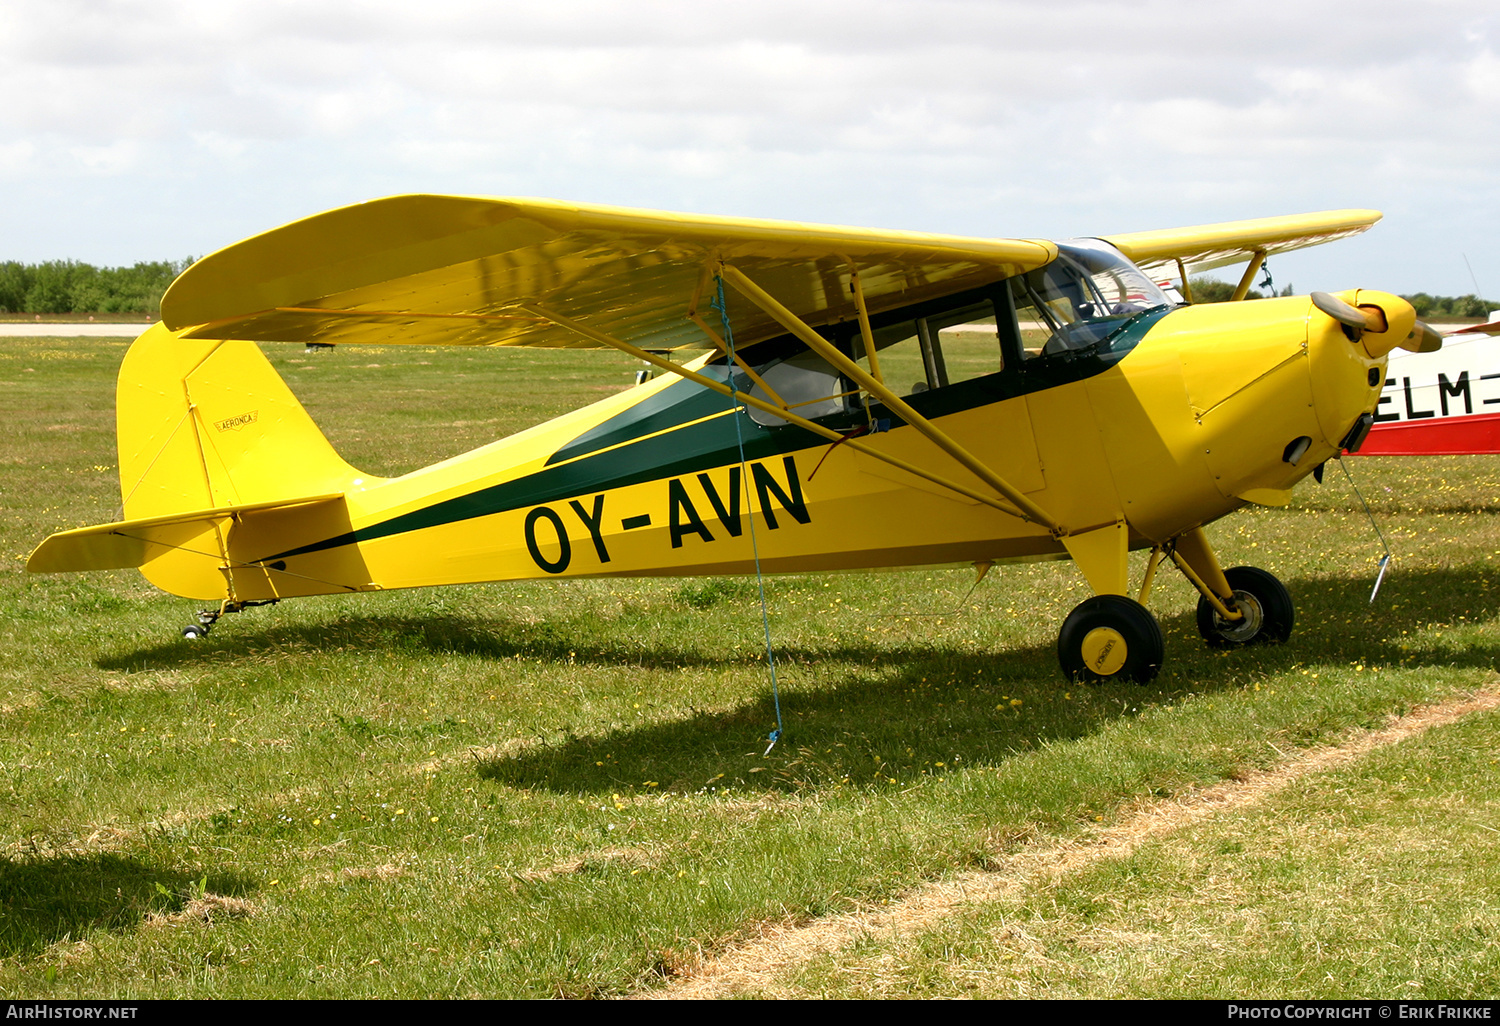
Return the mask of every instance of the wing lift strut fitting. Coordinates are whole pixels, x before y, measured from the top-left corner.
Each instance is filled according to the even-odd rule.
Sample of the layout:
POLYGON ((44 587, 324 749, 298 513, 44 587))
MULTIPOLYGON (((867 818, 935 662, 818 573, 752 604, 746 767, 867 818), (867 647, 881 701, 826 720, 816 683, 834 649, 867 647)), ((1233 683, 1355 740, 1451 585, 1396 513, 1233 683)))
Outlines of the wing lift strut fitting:
POLYGON ((1231 297, 1232 302, 1244 300, 1248 293, 1255 276, 1265 261, 1268 254, 1265 249, 1257 249, 1252 252, 1251 258, 1241 279, 1237 285, 1231 297))

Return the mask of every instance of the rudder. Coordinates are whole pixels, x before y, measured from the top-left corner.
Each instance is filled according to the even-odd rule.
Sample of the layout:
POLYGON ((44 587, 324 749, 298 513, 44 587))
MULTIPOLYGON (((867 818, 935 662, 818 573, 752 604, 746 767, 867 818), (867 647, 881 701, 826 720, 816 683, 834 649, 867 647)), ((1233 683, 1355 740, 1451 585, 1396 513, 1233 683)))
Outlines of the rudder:
POLYGON ((117 436, 124 515, 128 520, 156 517, 193 509, 257 503, 296 496, 346 490, 355 479, 367 477, 342 460, 256 345, 252 342, 187 339, 157 323, 135 341, 120 368, 117 387, 117 436))
MULTIPOLYGON (((254 342, 190 339, 157 323, 137 339, 122 362, 117 385, 117 437, 124 520, 133 521, 172 517, 188 511, 261 505, 345 493, 357 485, 376 481, 344 462, 254 342)), ((179 595, 232 597, 265 574, 243 566, 226 574, 223 558, 203 558, 236 549, 228 535, 248 523, 226 522, 205 527, 193 540, 151 559, 140 568, 153 584, 179 595)), ((291 592, 314 593, 348 587, 287 579, 291 592)), ((239 551, 229 564, 259 555, 239 551)), ((250 590, 282 592, 269 582, 250 590)), ((335 512, 325 505, 317 520, 335 512)))

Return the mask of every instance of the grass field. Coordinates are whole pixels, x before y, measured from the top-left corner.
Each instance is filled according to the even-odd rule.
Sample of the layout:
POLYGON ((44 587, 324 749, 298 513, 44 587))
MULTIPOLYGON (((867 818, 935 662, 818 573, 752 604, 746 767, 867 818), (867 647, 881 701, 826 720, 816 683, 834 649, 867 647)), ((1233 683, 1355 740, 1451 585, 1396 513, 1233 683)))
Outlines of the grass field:
MULTIPOLYGON (((1150 687, 1066 686, 1056 671, 1056 628, 1087 591, 1071 563, 1000 568, 971 592, 971 569, 774 578, 767 587, 787 736, 763 756, 774 717, 753 580, 547 582, 303 600, 229 617, 198 644, 177 637, 197 605, 157 593, 132 572, 34 578, 21 571, 27 553, 51 531, 114 519, 119 500, 113 443, 113 380, 125 342, 26 339, 0 343, 0 988, 5 997, 602 997, 659 990, 764 926, 883 908, 917 884, 1004 866, 1029 850, 1089 837, 1154 800, 1240 777, 1413 708, 1491 685, 1499 652, 1500 462, 1485 457, 1350 462, 1398 558, 1375 605, 1367 602, 1380 546, 1341 472, 1302 486, 1290 510, 1249 509, 1209 527, 1226 565, 1253 563, 1280 575, 1297 599, 1298 623, 1288 646, 1219 654, 1204 648, 1193 625, 1194 592, 1175 574, 1152 594, 1167 640, 1167 667, 1150 687)), ((847 996, 1492 997, 1500 990, 1498 718, 1481 713, 1292 784, 1263 802, 1169 834, 1075 872, 1033 880, 913 933, 864 935, 846 949, 785 968, 748 993, 847 996)), ((409 471, 619 389, 635 367, 607 354, 351 349, 313 355, 285 346, 270 355, 344 456, 374 474, 409 471)))

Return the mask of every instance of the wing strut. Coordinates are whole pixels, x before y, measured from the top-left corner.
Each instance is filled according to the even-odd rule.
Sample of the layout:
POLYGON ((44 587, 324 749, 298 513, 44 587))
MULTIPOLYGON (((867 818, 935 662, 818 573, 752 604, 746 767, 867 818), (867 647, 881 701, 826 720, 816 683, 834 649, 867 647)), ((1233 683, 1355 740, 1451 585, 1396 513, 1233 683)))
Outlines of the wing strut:
POLYGON ((1232 302, 1244 300, 1249 291, 1255 275, 1266 261, 1267 253, 1266 249, 1256 249, 1240 281, 1236 287, 1231 297, 1232 302))
POLYGON ((1189 276, 1182 259, 1178 258, 1176 264, 1179 273, 1179 277, 1182 284, 1181 293, 1189 305, 1192 305, 1194 302, 1189 281, 1189 276))
POLYGON ((870 446, 859 440, 814 422, 720 382, 560 314, 548 310, 536 304, 523 303, 518 308, 587 338, 620 351, 750 406, 785 420, 794 425, 846 446, 944 488, 955 492, 1007 514, 1025 520, 1035 519, 1011 505, 977 490, 963 486, 870 446))
POLYGON ((867 306, 860 281, 857 267, 851 259, 848 263, 851 280, 851 289, 855 298, 859 324, 864 351, 869 361, 872 375, 884 385, 884 378, 880 366, 869 319, 867 306))
POLYGON ((778 404, 781 412, 790 409, 789 404, 751 367, 739 356, 738 352, 731 352, 724 341, 706 322, 696 311, 691 311, 688 316, 705 334, 720 352, 731 358, 737 367, 743 372, 773 400, 778 404))
POLYGON ((732 265, 723 264, 723 274, 743 295, 804 342, 833 366, 871 394, 941 449, 1020 509, 1027 520, 1046 526, 1056 537, 1066 535, 1068 531, 1043 510, 941 430, 895 395, 887 386, 851 360, 763 289, 732 265))

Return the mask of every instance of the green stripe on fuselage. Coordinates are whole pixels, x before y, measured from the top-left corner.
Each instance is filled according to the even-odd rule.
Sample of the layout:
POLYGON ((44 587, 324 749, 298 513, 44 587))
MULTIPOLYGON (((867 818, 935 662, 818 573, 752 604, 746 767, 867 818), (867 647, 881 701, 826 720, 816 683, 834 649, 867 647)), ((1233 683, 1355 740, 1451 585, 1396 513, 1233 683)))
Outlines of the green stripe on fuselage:
MULTIPOLYGON (((742 434, 745 460, 754 460, 826 445, 826 440, 796 428, 764 428, 742 413, 698 421, 635 442, 555 465, 512 481, 500 483, 319 542, 267 556, 254 562, 290 557, 557 501, 567 498, 707 470, 739 462, 742 434)), ((690 382, 679 383, 718 401, 712 408, 699 405, 691 395, 676 406, 676 413, 694 421, 724 410, 730 399, 690 382)))
MULTIPOLYGON (((694 382, 681 379, 591 429, 559 448, 541 471, 437 503, 345 534, 253 561, 265 562, 548 503, 590 493, 708 470, 739 462, 741 439, 747 461, 829 445, 827 440, 794 426, 768 427, 757 423, 742 409, 736 415, 713 417, 729 408, 730 398, 694 382)), ((906 397, 906 402, 923 415, 934 419, 1102 373, 1121 359, 1168 311, 1159 309, 1137 317, 1110 344, 1110 351, 1097 354, 1069 354, 1057 359, 1027 361, 1023 373, 1004 371, 906 397)), ((821 417, 818 421, 837 431, 870 423, 862 411, 821 417)), ((905 423, 879 404, 870 410, 888 431, 905 423)), ((724 381, 724 364, 702 367, 702 374, 724 381)))
MULTIPOLYGON (((618 414, 598 424, 562 447, 547 460, 547 467, 723 412, 730 407, 729 397, 684 379, 672 383, 618 414)), ((724 381, 724 368, 709 365, 698 372, 719 381, 724 381)), ((736 381, 737 386, 744 388, 745 383, 736 381)))

